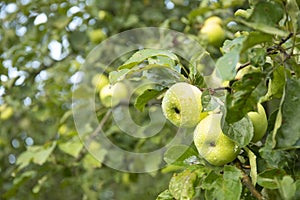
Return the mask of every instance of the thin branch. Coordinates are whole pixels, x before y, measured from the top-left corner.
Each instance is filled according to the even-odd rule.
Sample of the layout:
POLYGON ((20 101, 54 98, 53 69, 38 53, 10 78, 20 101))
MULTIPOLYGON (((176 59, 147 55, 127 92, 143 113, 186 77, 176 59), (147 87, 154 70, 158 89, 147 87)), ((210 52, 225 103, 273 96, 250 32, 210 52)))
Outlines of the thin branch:
POLYGON ((251 179, 248 175, 244 170, 242 167, 240 162, 237 162, 237 167, 241 170, 242 174, 242 182, 244 186, 246 186, 254 197, 259 200, 263 200, 265 199, 262 194, 258 191, 257 191, 255 187, 252 183, 251 179))
POLYGON ((231 88, 229 87, 220 87, 216 88, 199 88, 202 92, 208 90, 212 95, 215 94, 216 91, 227 90, 225 91, 231 92, 231 88))
POLYGON ((94 139, 100 130, 101 130, 108 119, 111 113, 112 113, 112 109, 109 109, 100 122, 98 126, 92 134, 90 135, 89 139, 94 139))
POLYGON ((248 66, 249 64, 250 66, 250 62, 247 62, 243 64, 238 67, 237 70, 238 71, 248 66))

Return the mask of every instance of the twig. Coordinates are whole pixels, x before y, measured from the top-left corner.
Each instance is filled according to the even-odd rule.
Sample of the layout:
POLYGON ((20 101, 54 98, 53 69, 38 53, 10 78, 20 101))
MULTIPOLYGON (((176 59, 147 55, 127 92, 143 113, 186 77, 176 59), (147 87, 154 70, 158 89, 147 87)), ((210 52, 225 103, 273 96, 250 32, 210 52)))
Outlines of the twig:
POLYGON ((287 37, 282 39, 281 42, 277 45, 280 46, 286 42, 288 40, 295 34, 291 32, 287 37))
POLYGON ((255 187, 252 183, 251 179, 248 175, 244 170, 242 167, 240 162, 237 162, 237 167, 241 170, 242 174, 242 182, 249 190, 254 197, 259 200, 263 200, 265 199, 259 191, 257 191, 255 187))
POLYGON ((98 126, 95 130, 90 136, 89 139, 94 139, 100 130, 101 130, 108 119, 112 111, 112 109, 109 109, 100 122, 98 126))
POLYGON ((231 88, 229 87, 219 87, 217 88, 199 88, 202 92, 207 90, 211 93, 209 94, 213 94, 217 91, 226 90, 229 92, 231 92, 231 88))
POLYGON ((238 67, 237 70, 238 71, 248 66, 249 64, 250 66, 250 62, 247 62, 243 64, 238 67))

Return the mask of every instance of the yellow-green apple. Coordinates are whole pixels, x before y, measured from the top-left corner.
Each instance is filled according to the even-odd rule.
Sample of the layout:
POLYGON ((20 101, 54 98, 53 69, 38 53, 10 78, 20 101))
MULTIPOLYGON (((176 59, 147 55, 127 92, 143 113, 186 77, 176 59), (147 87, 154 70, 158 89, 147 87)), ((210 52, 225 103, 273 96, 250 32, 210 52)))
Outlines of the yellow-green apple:
POLYGON ((210 17, 205 20, 204 25, 213 24, 217 24, 222 25, 223 22, 221 18, 217 16, 212 16, 210 17))
POLYGON ((257 106, 258 109, 257 112, 248 112, 247 114, 249 117, 253 125, 254 130, 254 134, 252 140, 252 142, 256 142, 262 139, 265 134, 267 130, 268 124, 266 113, 263 106, 259 103, 257 106))
POLYGON ((112 85, 107 85, 102 88, 99 94, 100 95, 100 99, 102 103, 105 107, 113 107, 117 105, 122 101, 125 101, 129 96, 128 88, 127 87, 124 83, 118 82, 116 84, 112 85))
POLYGON ((166 92, 162 101, 162 108, 164 116, 173 124, 179 127, 192 127, 196 126, 199 122, 207 113, 202 113, 202 109, 201 98, 202 92, 197 87, 187 83, 183 82, 179 82, 171 86, 166 92))
POLYGON ((214 16, 209 18, 204 22, 203 26, 200 31, 200 34, 206 37, 209 44, 219 47, 223 42, 225 39, 226 34, 222 27, 222 20, 218 17, 214 16))
POLYGON ((13 114, 14 113, 14 109, 10 106, 8 106, 5 104, 1 105, 0 106, 0 119, 2 120, 6 120, 10 118, 13 114))
POLYGON ((92 84, 95 88, 96 86, 96 91, 100 91, 103 87, 109 84, 109 81, 106 75, 102 74, 96 74, 92 79, 92 84))
POLYGON ((92 41, 94 43, 99 43, 105 39, 106 38, 106 34, 100 29, 95 29, 97 30, 92 30, 88 32, 88 34, 90 41, 92 41))
POLYGON ((218 114, 212 113, 200 121, 200 122, 196 127, 194 131, 194 143, 198 151, 200 156, 202 157, 211 164, 217 166, 221 166, 228 163, 233 161, 238 155, 240 151, 239 146, 222 132, 221 126, 221 122, 222 114, 218 114))

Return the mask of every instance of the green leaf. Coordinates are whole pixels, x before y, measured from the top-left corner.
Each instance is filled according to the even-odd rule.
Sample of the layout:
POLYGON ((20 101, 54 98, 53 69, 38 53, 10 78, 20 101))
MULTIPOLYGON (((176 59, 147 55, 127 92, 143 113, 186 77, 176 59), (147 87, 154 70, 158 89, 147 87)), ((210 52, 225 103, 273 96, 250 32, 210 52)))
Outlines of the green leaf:
POLYGON ((278 185, 276 179, 281 179, 285 174, 285 172, 283 170, 279 169, 268 169, 258 174, 257 181, 258 184, 263 187, 270 189, 277 189, 278 187, 278 185))
POLYGON ((178 57, 174 54, 169 51, 165 50, 153 49, 143 49, 133 54, 123 65, 119 66, 119 70, 122 69, 126 69, 124 68, 130 69, 137 65, 137 64, 141 63, 147 59, 156 56, 165 56, 175 61, 178 61, 178 57))
POLYGON ((209 176, 209 182, 211 182, 210 187, 210 189, 205 190, 205 195, 206 199, 210 199, 227 200, 229 199, 234 200, 239 200, 241 196, 242 189, 242 185, 241 180, 242 175, 240 170, 233 166, 228 165, 224 165, 224 172, 223 176, 218 175, 214 174, 214 173, 208 176, 205 180, 206 183, 209 176))
POLYGON ((258 44, 261 44, 267 42, 271 42, 273 37, 272 35, 260 32, 253 31, 249 33, 249 34, 246 38, 243 43, 243 46, 241 51, 242 53, 246 51, 248 49, 258 44))
POLYGON ((77 158, 79 155, 83 147, 83 145, 81 141, 80 142, 79 138, 74 139, 76 140, 71 140, 64 143, 61 143, 58 145, 59 149, 67 154, 68 154, 74 157, 75 158, 77 158))
POLYGON ((215 110, 220 104, 218 98, 211 95, 209 90, 206 90, 202 92, 201 98, 201 102, 203 107, 203 111, 206 112, 215 110))
POLYGON ((88 154, 84 156, 83 161, 83 167, 87 170, 93 169, 92 170, 96 168, 100 168, 102 165, 102 163, 90 154, 88 154))
POLYGON ((285 147, 290 147, 296 144, 300 139, 300 125, 299 121, 300 115, 299 109, 300 111, 300 80, 291 78, 287 78, 284 93, 283 101, 281 109, 282 115, 282 122, 281 126, 278 130, 276 136, 276 147, 280 148, 285 147))
POLYGON ((196 16, 201 16, 205 13, 211 10, 211 8, 209 7, 199 7, 191 11, 188 15, 189 20, 194 20, 198 17, 196 16))
POLYGON ((256 155, 248 148, 244 148, 247 153, 249 160, 251 169, 250 173, 251 181, 252 179, 252 183, 255 187, 257 180, 257 170, 256 155))
POLYGON ((208 191, 214 188, 214 185, 217 179, 221 178, 221 175, 219 174, 215 174, 217 173, 213 170, 211 170, 203 180, 200 186, 203 189, 207 191, 208 191))
POLYGON ((281 98, 282 96, 285 85, 285 71, 283 66, 278 66, 273 72, 271 79, 269 81, 268 87, 268 91, 266 95, 266 99, 270 99, 274 97, 277 98, 281 98))
POLYGON ((144 70, 143 77, 144 78, 157 84, 165 87, 169 87, 178 82, 188 82, 187 78, 186 78, 175 70, 174 69, 163 66, 154 66, 150 65, 147 67, 148 68, 144 70))
POLYGON ((86 32, 77 31, 73 31, 72 33, 71 31, 69 38, 70 36, 69 40, 71 45, 73 49, 77 51, 84 50, 85 47, 87 42, 88 42, 88 38, 86 34, 86 32))
POLYGON ((264 96, 267 90, 265 84, 265 75, 259 72, 255 72, 248 74, 244 75, 241 79, 233 83, 232 88, 232 92, 227 94, 225 103, 226 107, 226 119, 225 117, 226 122, 230 124, 240 120, 250 111, 257 111, 257 104, 262 96, 264 96))
POLYGON ((245 20, 236 20, 236 21, 241 23, 255 30, 265 33, 273 35, 277 35, 283 37, 284 37, 288 36, 288 32, 282 30, 278 28, 271 26, 268 25, 263 23, 259 23, 249 22, 245 20))
MULTIPOLYGON (((285 151, 278 149, 273 149, 273 141, 271 133, 270 135, 268 135, 268 136, 264 146, 259 149, 260 156, 262 157, 269 167, 270 166, 276 168, 278 168, 286 166, 286 162, 291 158, 288 157, 289 153, 288 155, 285 151)), ((275 131, 275 128, 274 129, 275 131)))
POLYGON ((243 43, 246 38, 245 36, 241 36, 239 37, 238 37, 232 40, 225 40, 224 44, 223 45, 222 49, 221 49, 224 54, 228 53, 232 51, 237 51, 241 50, 242 46, 243 43))
POLYGON ((202 53, 202 51, 193 55, 189 62, 189 77, 191 81, 192 84, 199 87, 200 88, 206 87, 206 84, 204 80, 204 75, 210 75, 214 69, 215 68, 215 64, 213 60, 211 58, 209 53, 204 51, 202 53))
POLYGON ((234 79, 234 78, 236 74, 236 68, 237 64, 239 61, 240 57, 240 53, 242 46, 243 40, 244 42, 245 37, 239 37, 231 41, 227 40, 224 44, 222 48, 222 50, 225 54, 220 58, 217 60, 216 64, 216 68, 217 74, 223 81, 230 80, 234 79))
POLYGON ((171 179, 169 185, 169 190, 172 195, 175 199, 185 200, 189 200, 193 198, 195 194, 195 187, 197 179, 197 174, 194 172, 188 169, 180 173, 175 173, 171 179))
POLYGON ((13 186, 3 194, 1 194, 1 198, 2 197, 9 199, 10 197, 14 197, 18 191, 19 188, 23 186, 26 182, 30 180, 37 175, 37 172, 35 171, 25 171, 25 172, 17 176, 13 181, 13 186))
POLYGON ((20 155, 17 160, 16 164, 19 165, 18 170, 22 169, 28 165, 32 162, 39 165, 43 165, 47 160, 56 146, 56 142, 52 142, 52 143, 45 144, 44 146, 29 146, 27 150, 20 155))
POLYGON ((300 199, 300 180, 299 179, 295 182, 296 188, 295 199, 300 199))
POLYGON ((48 177, 49 176, 44 175, 46 176, 44 176, 38 180, 38 183, 32 188, 32 192, 36 194, 39 193, 44 183, 47 181, 48 177))
POLYGON ((162 86, 168 87, 176 83, 177 82, 187 82, 187 80, 184 76, 174 69, 172 68, 161 65, 154 64, 150 64, 139 68, 133 68, 129 70, 127 69, 123 69, 116 71, 111 72, 109 76, 111 83, 115 83, 115 82, 124 80, 125 79, 136 79, 134 80, 142 79, 146 79, 155 83, 162 86))
POLYGON ((164 191, 158 195, 159 196, 155 199, 158 200, 174 200, 173 196, 172 195, 169 190, 166 190, 164 191))
POLYGON ((138 96, 134 104, 135 107, 142 112, 143 111, 145 106, 150 100, 155 98, 162 94, 165 91, 162 89, 158 90, 156 89, 146 89, 142 94, 138 96))
POLYGON ((224 179, 220 176, 215 176, 214 179, 210 179, 211 183, 211 189, 205 190, 205 199, 212 199, 225 200, 224 195, 224 191, 222 190, 223 184, 224 179))
POLYGON ((129 74, 130 70, 128 69, 120 69, 122 70, 114 71, 110 72, 109 75, 109 80, 111 84, 114 84, 125 79, 128 72, 129 74))
POLYGON ((282 6, 282 5, 275 1, 260 1, 260 2, 256 4, 254 8, 251 16, 249 19, 249 21, 255 22, 261 24, 269 25, 271 26, 275 26, 283 17, 284 13, 284 9, 282 6))
POLYGON ((239 200, 241 195, 242 189, 241 177, 242 177, 241 171, 237 168, 233 166, 227 165, 225 165, 224 170, 223 178, 224 178, 223 188, 224 194, 225 199, 230 199, 235 200, 233 199, 239 200))
POLYGON ((253 126, 250 119, 247 117, 245 117, 240 120, 236 122, 230 123, 228 123, 225 119, 224 122, 222 125, 222 132, 234 141, 241 147, 244 147, 249 144, 253 136, 253 130, 254 132, 253 126))
POLYGON ((294 199, 293 197, 295 196, 296 190, 296 185, 292 177, 286 175, 280 180, 278 180, 279 191, 283 199, 288 200, 294 199))
POLYGON ((165 66, 173 68, 177 67, 176 70, 176 72, 177 70, 180 74, 181 68, 176 66, 176 64, 175 60, 174 60, 169 57, 165 56, 157 56, 153 58, 153 57, 148 58, 148 63, 151 64, 156 64, 165 66))
POLYGON ((223 81, 230 80, 234 79, 236 72, 236 66, 239 60, 240 56, 239 57, 240 52, 239 50, 235 50, 233 51, 229 51, 231 52, 227 53, 217 60, 216 64, 216 68, 218 73, 223 81))
POLYGON ((188 146, 184 145, 177 145, 171 147, 165 152, 164 157, 165 162, 169 164, 181 166, 186 166, 192 164, 199 164, 198 153, 193 149, 188 146))
POLYGON ((299 7, 296 0, 287 0, 286 9, 287 12, 290 17, 291 23, 292 21, 293 32, 296 33, 297 31, 298 25, 298 21, 300 17, 300 14, 299 7))
POLYGON ((64 15, 60 15, 60 16, 54 18, 52 24, 55 28, 60 29, 62 29, 66 27, 67 26, 71 19, 68 17, 64 15))
POLYGON ((252 49, 248 51, 248 55, 250 60, 250 63, 255 66, 260 65, 265 65, 266 61, 266 54, 267 54, 265 49, 263 48, 252 48, 252 49))

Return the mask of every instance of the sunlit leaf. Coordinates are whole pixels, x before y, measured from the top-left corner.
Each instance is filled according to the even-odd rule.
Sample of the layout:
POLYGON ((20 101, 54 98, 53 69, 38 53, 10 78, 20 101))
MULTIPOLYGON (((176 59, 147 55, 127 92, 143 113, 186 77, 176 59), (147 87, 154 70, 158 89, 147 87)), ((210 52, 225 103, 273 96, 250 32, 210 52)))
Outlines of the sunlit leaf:
POLYGON ((152 99, 157 97, 163 93, 164 91, 165 90, 148 89, 146 90, 142 93, 142 94, 138 96, 134 104, 135 107, 142 112, 143 111, 146 104, 152 99))
POLYGON ((223 126, 222 124, 222 129, 225 135, 226 135, 237 143, 240 147, 244 147, 249 144, 253 136, 253 130, 254 132, 253 126, 250 119, 247 117, 245 117, 240 120, 232 123, 228 123, 225 119, 224 122, 223 126))
POLYGON ((266 188, 273 189, 277 189, 278 187, 278 185, 276 179, 277 178, 281 179, 284 176, 285 172, 283 170, 279 169, 268 169, 258 174, 257 181, 258 184, 266 188))
POLYGON ((169 190, 166 190, 164 191, 158 195, 159 196, 155 199, 158 200, 174 200, 174 198, 170 192, 169 190))
POLYGON ((191 199, 193 198, 195 194, 195 190, 194 186, 195 186, 197 180, 197 176, 194 171, 188 170, 186 170, 180 173, 175 173, 171 179, 169 185, 169 190, 172 195, 176 199, 187 199, 185 200, 191 199))
POLYGON ((300 80, 293 79, 291 78, 287 78, 284 94, 284 98, 281 110, 282 114, 282 122, 281 126, 278 130, 276 136, 277 147, 288 147, 292 146, 297 143, 298 140, 300 140, 300 123, 298 123, 298 119, 300 118, 300 93, 297 91, 300 91, 300 80))
POLYGON ((173 60, 178 61, 178 60, 177 56, 169 51, 156 49, 144 49, 142 50, 141 50, 132 55, 124 64, 119 67, 119 71, 121 69, 126 69, 124 68, 130 69, 133 67, 149 58, 156 56, 165 56, 170 58, 173 60))
POLYGON ((277 179, 277 182, 279 186, 279 190, 281 195, 283 199, 287 200, 291 200, 294 199, 295 194, 297 189, 293 179, 291 176, 285 176, 280 180, 277 179))

